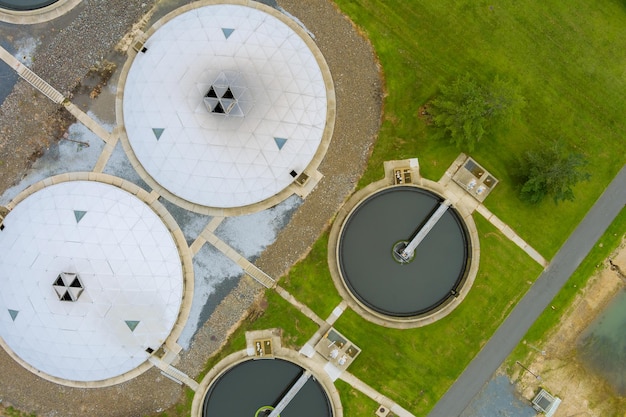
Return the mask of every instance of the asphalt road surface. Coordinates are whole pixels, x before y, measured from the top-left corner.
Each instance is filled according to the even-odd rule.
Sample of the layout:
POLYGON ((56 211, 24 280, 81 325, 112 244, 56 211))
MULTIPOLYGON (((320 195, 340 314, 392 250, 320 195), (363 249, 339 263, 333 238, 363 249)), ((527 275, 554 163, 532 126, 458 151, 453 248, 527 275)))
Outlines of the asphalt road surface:
POLYGON ((626 166, 624 166, 557 253, 548 266, 479 353, 436 405, 427 417, 455 417, 459 416, 527 332, 530 327, 559 291, 622 209, 626 204, 626 166))

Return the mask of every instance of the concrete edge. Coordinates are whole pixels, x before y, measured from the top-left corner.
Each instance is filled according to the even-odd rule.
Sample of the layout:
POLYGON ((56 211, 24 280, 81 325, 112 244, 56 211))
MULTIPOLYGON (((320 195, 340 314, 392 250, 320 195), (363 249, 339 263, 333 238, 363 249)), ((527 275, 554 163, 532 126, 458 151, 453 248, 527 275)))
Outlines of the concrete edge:
MULTIPOLYGON (((432 312, 415 317, 399 318, 383 315, 367 307, 356 298, 347 287, 339 269, 338 248, 339 237, 345 225, 345 221, 364 199, 384 189, 394 187, 393 183, 392 172, 386 172, 385 178, 370 184, 355 193, 349 198, 336 215, 330 230, 328 247, 327 260, 334 285, 342 298, 347 302, 348 306, 369 322, 386 327, 400 329, 406 329, 422 327, 435 322, 450 314, 465 298, 473 285, 479 268, 480 246, 477 228, 471 213, 461 205, 454 207, 465 222, 471 245, 470 266, 464 279, 462 280, 458 297, 449 299, 432 312)), ((443 196, 443 187, 436 182, 418 177, 410 184, 401 185, 423 188, 443 196)))
POLYGON ((0 21, 17 25, 24 24, 35 24, 47 22, 67 13, 79 4, 83 0, 60 0, 55 3, 40 9, 25 11, 17 11, 5 9, 0 9, 0 21))
MULTIPOLYGON (((341 403, 339 392, 335 387, 334 383, 326 373, 319 369, 319 365, 312 360, 288 348, 283 347, 280 343, 280 338, 274 331, 273 340, 273 358, 283 359, 294 363, 310 371, 314 377, 322 386, 328 396, 333 412, 333 417, 343 417, 343 409, 341 403)), ((190 417, 202 417, 202 410, 205 397, 211 384, 221 376, 235 366, 248 360, 272 360, 270 359, 256 359, 248 354, 247 349, 232 353, 227 356, 215 365, 204 377, 200 383, 192 402, 190 417)))

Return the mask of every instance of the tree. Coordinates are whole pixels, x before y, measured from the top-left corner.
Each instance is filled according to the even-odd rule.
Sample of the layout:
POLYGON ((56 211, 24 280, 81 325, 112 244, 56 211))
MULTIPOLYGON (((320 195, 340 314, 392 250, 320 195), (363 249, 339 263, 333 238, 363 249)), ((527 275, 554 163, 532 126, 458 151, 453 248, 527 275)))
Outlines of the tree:
POLYGON ((480 85, 468 73, 449 84, 441 87, 441 94, 432 100, 427 107, 435 126, 441 128, 440 136, 447 137, 460 148, 467 147, 470 151, 474 150, 476 144, 492 129, 499 125, 503 125, 514 116, 519 114, 525 103, 517 88, 510 84, 501 80, 497 77, 487 86, 480 85))
POLYGON ((588 164, 582 154, 565 151, 561 143, 556 141, 548 146, 526 152, 520 159, 520 173, 522 184, 520 195, 522 199, 531 203, 538 203, 548 196, 552 197, 555 203, 566 200, 574 201, 574 194, 572 188, 579 182, 590 179, 590 174, 581 169, 588 164))

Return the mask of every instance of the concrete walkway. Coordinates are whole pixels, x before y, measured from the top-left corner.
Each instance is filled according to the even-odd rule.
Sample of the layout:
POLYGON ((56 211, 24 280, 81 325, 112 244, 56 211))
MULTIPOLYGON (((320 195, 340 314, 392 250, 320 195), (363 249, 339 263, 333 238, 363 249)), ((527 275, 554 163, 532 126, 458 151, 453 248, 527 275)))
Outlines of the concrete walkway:
POLYGON ((161 360, 154 356, 150 356, 149 360, 155 367, 159 368, 164 375, 178 383, 183 383, 194 391, 198 391, 199 384, 194 380, 184 373, 171 365, 161 360))
POLYGON ((347 383, 354 388, 366 395, 373 400, 392 411, 397 417, 415 417, 414 415, 391 400, 387 397, 379 393, 368 385, 348 372, 344 372, 340 375, 340 379, 347 383))
POLYGON ((72 103, 67 100, 63 104, 66 109, 79 121, 95 134, 106 143, 110 143, 113 139, 112 134, 105 129, 98 123, 72 103))
POLYGON ((327 323, 316 314, 307 306, 296 299, 288 292, 284 289, 278 285, 276 285, 275 289, 278 294, 284 299, 291 304, 308 318, 314 322, 319 326, 323 326, 327 323))
POLYGON ((57 104, 63 104, 66 109, 77 119, 106 143, 113 141, 112 135, 98 123, 64 97, 62 93, 55 89, 49 84, 38 76, 32 71, 13 56, 4 48, 0 45, 0 59, 16 71, 19 76, 41 93, 57 104))
POLYGON ((552 261, 479 353, 441 399, 429 415, 429 417, 452 417, 459 416, 525 335, 530 327, 561 289, 618 214, 626 205, 626 165, 620 171, 561 248, 552 261))
POLYGON ((443 192, 446 198, 450 200, 454 206, 458 207, 460 205, 464 207, 470 212, 476 211, 480 214, 509 239, 528 254, 534 260, 544 268, 548 265, 548 261, 537 251, 521 238, 515 231, 496 216, 464 189, 452 180, 454 174, 460 165, 466 158, 466 154, 460 154, 457 158, 438 182, 444 187, 443 192))
POLYGON ((549 263, 543 256, 520 237, 517 233, 501 220, 487 209, 484 205, 481 204, 477 206, 476 211, 480 214, 494 226, 510 240, 514 243, 530 256, 535 261, 545 268, 549 263))

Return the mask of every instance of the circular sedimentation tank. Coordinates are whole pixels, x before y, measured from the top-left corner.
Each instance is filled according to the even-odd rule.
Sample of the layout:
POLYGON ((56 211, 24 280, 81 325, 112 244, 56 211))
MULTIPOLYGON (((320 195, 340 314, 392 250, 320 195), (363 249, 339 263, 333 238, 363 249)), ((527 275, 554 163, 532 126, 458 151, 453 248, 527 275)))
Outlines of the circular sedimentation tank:
POLYGON ((465 294, 473 255, 472 241, 467 225, 459 211, 436 192, 419 187, 403 185, 384 188, 367 196, 357 203, 342 223, 336 248, 336 260, 343 287, 363 310, 368 314, 397 321, 419 320, 433 315, 465 294), (403 253, 414 239, 419 242, 413 249, 403 253))
MULTIPOLYGON (((276 358, 274 359, 248 360, 236 364, 225 371, 211 383, 203 401, 202 417, 224 416, 228 415, 244 417, 267 417, 307 370, 291 361, 276 358)), ((280 413, 280 417, 333 417, 331 402, 323 386, 314 377, 310 376, 284 409, 280 413)))
POLYGON ((2 8, 14 11, 28 11, 40 9, 46 7, 55 3, 60 0, 0 0, 0 8, 2 8))

